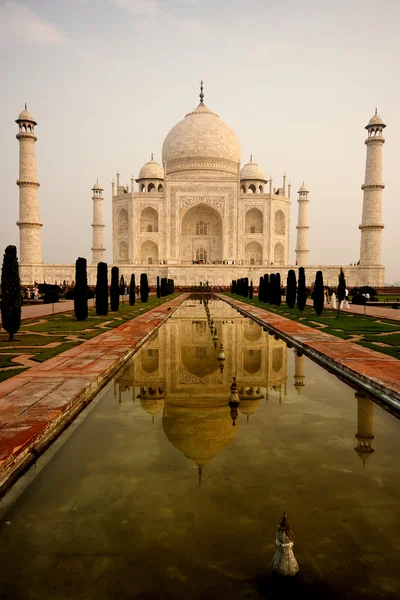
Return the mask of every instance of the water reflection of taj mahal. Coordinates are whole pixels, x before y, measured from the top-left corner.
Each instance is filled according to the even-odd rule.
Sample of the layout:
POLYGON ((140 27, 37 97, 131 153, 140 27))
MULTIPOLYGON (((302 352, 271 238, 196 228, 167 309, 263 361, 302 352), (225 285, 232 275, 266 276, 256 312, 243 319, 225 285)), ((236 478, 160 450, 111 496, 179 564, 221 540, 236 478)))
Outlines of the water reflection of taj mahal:
MULTIPOLYGON (((208 318, 204 305, 197 300, 191 300, 179 309, 179 317, 172 316, 160 329, 155 332, 145 346, 128 365, 127 369, 117 378, 114 390, 120 401, 131 389, 131 399, 137 400, 153 420, 160 414, 164 432, 170 443, 199 467, 199 476, 204 465, 220 453, 237 435, 237 426, 241 419, 235 420, 229 404, 229 389, 234 376, 239 388, 239 415, 245 416, 247 421, 255 414, 262 401, 268 400, 271 394, 282 403, 290 385, 300 394, 305 384, 304 355, 295 352, 294 364, 295 368, 293 379, 287 382, 288 348, 284 342, 263 331, 261 327, 222 302, 210 302, 210 314, 208 318), (223 362, 218 360, 222 342, 226 358, 223 362)), ((373 402, 357 394, 359 409, 359 430, 356 436, 358 441, 356 451, 363 460, 374 451, 371 447, 373 414, 373 402)))

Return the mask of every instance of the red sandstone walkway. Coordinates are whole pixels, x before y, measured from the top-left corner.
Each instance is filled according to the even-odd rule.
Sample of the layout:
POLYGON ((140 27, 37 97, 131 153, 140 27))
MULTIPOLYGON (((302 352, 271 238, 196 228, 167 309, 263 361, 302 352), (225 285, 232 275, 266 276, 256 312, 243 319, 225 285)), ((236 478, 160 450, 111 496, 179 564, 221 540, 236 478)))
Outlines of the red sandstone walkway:
POLYGON ((176 298, 135 318, 112 330, 99 335, 59 355, 12 378, 0 383, 0 493, 24 466, 31 463, 37 455, 65 424, 83 409, 104 384, 132 355, 155 329, 182 304, 189 294, 182 294, 176 298))
MULTIPOLYGON (((33 318, 37 318, 53 314, 53 304, 42 304, 31 305, 27 305, 22 307, 22 312, 21 319, 25 320, 33 318)), ((54 314, 58 313, 67 312, 74 309, 74 300, 66 300, 54 304, 54 314)), ((0 326, 1 324, 1 314, 0 316, 0 326)))
POLYGON ((364 390, 375 395, 395 409, 400 411, 400 360, 372 350, 304 325, 276 314, 249 304, 220 295, 220 297, 229 303, 255 318, 262 325, 266 325, 288 342, 339 376, 345 376, 350 382, 364 390))
MULTIPOLYGON (((366 305, 364 313, 364 306, 351 304, 349 309, 343 309, 343 312, 348 312, 361 315, 365 314, 369 316, 381 319, 381 318, 388 319, 396 321, 400 321, 400 309, 393 309, 390 307, 385 308, 366 305)), ((307 305, 311 306, 313 305, 312 300, 307 300, 307 305)), ((330 310, 329 306, 325 304, 324 310, 330 310)))

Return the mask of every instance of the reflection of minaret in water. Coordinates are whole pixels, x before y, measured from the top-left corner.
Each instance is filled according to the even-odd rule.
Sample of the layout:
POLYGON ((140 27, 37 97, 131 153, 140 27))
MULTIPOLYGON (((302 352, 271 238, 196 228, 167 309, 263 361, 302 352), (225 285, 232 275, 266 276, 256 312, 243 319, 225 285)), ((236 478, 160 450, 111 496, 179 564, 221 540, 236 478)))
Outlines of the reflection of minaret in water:
POLYGON ((295 372, 294 377, 295 381, 294 386, 296 389, 298 394, 300 395, 301 389, 305 385, 304 381, 305 377, 304 364, 304 354, 295 350, 295 372))
POLYGON ((358 441, 357 447, 354 449, 363 461, 363 466, 365 466, 365 462, 374 451, 371 445, 374 438, 372 431, 373 427, 374 403, 369 399, 357 392, 355 395, 357 399, 357 418, 358 430, 355 436, 358 441))
POLYGON ((165 402, 164 390, 163 387, 157 386, 153 387, 147 386, 140 386, 140 393, 137 397, 140 401, 142 407, 152 418, 152 422, 154 423, 156 415, 162 412, 165 402))

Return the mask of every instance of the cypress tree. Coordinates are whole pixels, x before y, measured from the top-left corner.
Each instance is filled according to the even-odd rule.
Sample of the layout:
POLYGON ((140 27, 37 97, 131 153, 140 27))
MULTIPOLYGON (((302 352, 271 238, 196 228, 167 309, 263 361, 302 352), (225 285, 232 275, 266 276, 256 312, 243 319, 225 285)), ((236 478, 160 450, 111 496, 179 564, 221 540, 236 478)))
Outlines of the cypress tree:
POLYGON ((22 298, 20 286, 20 281, 16 246, 10 245, 6 247, 4 254, 1 277, 1 290, 2 292, 1 307, 2 327, 8 332, 10 342, 14 341, 14 335, 19 330, 21 322, 21 314, 22 298))
POLYGON ((110 299, 110 305, 111 311, 118 311, 119 307, 119 297, 120 293, 119 282, 119 269, 117 266, 113 266, 111 270, 111 276, 110 299))
POLYGON ((339 281, 337 291, 337 299, 338 303, 337 318, 339 317, 340 305, 346 297, 346 282, 344 273, 342 268, 341 268, 339 276, 339 281))
POLYGON ((322 313, 324 305, 324 291, 323 276, 322 271, 317 271, 316 276, 314 287, 313 298, 313 306, 318 316, 322 313))
POLYGON ((288 273, 287 281, 286 300, 287 305, 290 309, 294 308, 296 301, 296 276, 295 272, 292 268, 288 273))
POLYGON ((142 303, 146 303, 148 299, 149 291, 147 274, 143 273, 142 273, 140 277, 140 293, 141 301, 142 303))
POLYGON ((249 288, 249 292, 248 296, 251 301, 253 298, 253 281, 251 281, 250 284, 249 288))
POLYGON ((244 284, 243 295, 244 297, 248 297, 249 293, 249 282, 248 278, 244 278, 244 284))
POLYGON ((157 286, 156 290, 157 298, 160 298, 161 296, 160 279, 159 275, 158 277, 157 275, 157 286))
POLYGON ((275 283, 276 276, 275 274, 271 274, 269 278, 269 302, 272 306, 276 304, 276 281, 275 283))
POLYGON ((100 262, 97 266, 97 272, 96 295, 95 303, 96 311, 96 315, 102 315, 104 316, 108 314, 108 270, 106 262, 100 262))
POLYGON ((258 298, 259 302, 263 302, 263 296, 264 278, 262 277, 260 277, 259 281, 259 285, 258 298))
POLYGON ((263 293, 263 301, 264 303, 268 303, 270 300, 270 279, 268 274, 265 274, 264 276, 263 293))
POLYGON ((135 275, 133 274, 131 274, 130 284, 129 295, 129 300, 130 306, 134 306, 135 304, 136 295, 135 288, 135 275))
POLYGON ((276 288, 275 297, 275 304, 278 306, 282 305, 281 304, 282 295, 281 284, 281 278, 280 273, 276 273, 275 284, 276 288))
POLYGON ((305 272, 304 267, 299 267, 298 285, 297 304, 297 308, 301 311, 303 311, 306 304, 307 295, 306 286, 305 272))
POLYGON ((88 316, 88 300, 87 269, 87 262, 85 258, 80 257, 76 260, 75 273, 75 283, 74 306, 75 318, 80 321, 86 320, 88 316))

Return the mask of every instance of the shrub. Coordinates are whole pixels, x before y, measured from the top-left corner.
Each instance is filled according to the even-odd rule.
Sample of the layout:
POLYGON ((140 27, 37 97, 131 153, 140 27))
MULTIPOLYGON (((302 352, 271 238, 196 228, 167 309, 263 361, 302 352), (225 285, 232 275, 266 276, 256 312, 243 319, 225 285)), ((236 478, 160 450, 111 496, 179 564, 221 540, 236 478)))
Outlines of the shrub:
POLYGON ((270 279, 268 274, 264 274, 263 293, 263 301, 264 303, 268 303, 270 299, 270 279))
POLYGON ((263 294, 264 282, 264 278, 260 276, 259 283, 258 298, 259 302, 262 302, 263 300, 263 294))
POLYGON ((53 291, 47 291, 43 296, 43 300, 44 304, 47 304, 59 302, 59 297, 57 292, 53 291))
POLYGON ((300 267, 299 270, 298 283, 297 304, 297 308, 301 311, 303 311, 306 304, 307 294, 306 286, 305 271, 304 267, 300 267))
POLYGON ((318 316, 322 313, 324 305, 324 291, 323 276, 322 271, 317 271, 316 276, 313 295, 313 306, 318 316))
POLYGON ((286 303, 289 308, 292 309, 294 308, 296 301, 296 276, 295 272, 292 268, 288 273, 287 282, 286 299, 286 303))
POLYGON ((6 330, 9 335, 9 341, 13 341, 15 333, 19 330, 21 322, 21 312, 22 300, 17 253, 16 246, 10 245, 6 247, 3 259, 1 278, 1 288, 2 292, 1 307, 2 327, 6 330))
POLYGON ((108 314, 108 268, 106 262, 99 262, 97 266, 97 273, 96 296, 95 306, 96 308, 96 315, 104 316, 108 314))
POLYGON ((275 305, 276 295, 276 276, 275 274, 271 274, 269 278, 269 302, 271 305, 275 305))
POLYGON ((111 276, 110 299, 110 305, 111 311, 118 311, 119 307, 119 298, 120 294, 119 283, 119 269, 117 266, 113 266, 111 270, 111 276))
POLYGON ((281 305, 282 295, 281 282, 281 278, 280 273, 277 273, 276 276, 276 283, 275 281, 276 289, 276 293, 275 291, 276 297, 276 305, 279 306, 281 305))
POLYGON ((359 305, 366 305, 367 301, 365 297, 359 294, 355 295, 354 295, 352 299, 352 304, 359 305))
POLYGON ((74 308, 75 316, 78 321, 86 320, 88 316, 88 302, 87 267, 87 262, 85 258, 80 257, 76 260, 75 273, 75 283, 74 308))
POLYGON ((143 273, 142 273, 140 277, 140 293, 141 301, 142 303, 146 303, 148 299, 149 291, 148 281, 147 274, 143 273))
POLYGON ((251 280, 249 288, 249 294, 248 296, 250 300, 253 299, 253 283, 251 280))
POLYGON ((136 296, 135 287, 136 286, 135 281, 135 275, 133 274, 131 274, 130 284, 129 295, 129 300, 130 306, 134 306, 135 304, 135 300, 136 296))

